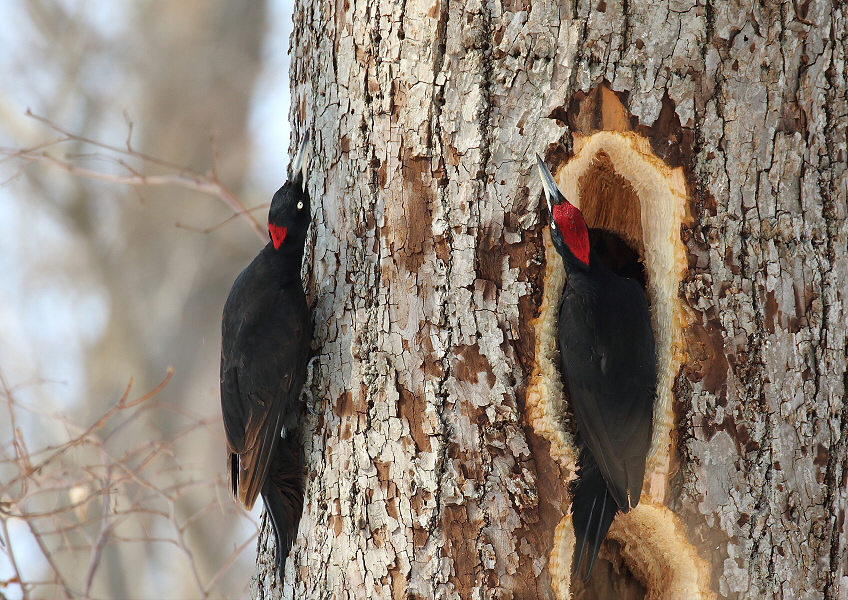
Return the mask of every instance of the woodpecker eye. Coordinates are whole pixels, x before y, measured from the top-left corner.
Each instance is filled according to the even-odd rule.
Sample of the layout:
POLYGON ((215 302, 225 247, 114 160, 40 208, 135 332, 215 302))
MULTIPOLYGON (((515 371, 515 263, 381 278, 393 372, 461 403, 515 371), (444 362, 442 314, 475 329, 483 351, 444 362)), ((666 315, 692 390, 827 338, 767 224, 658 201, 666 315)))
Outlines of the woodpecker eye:
POLYGON ((297 209, 299 209, 299 210, 303 208, 303 202, 301 201, 300 200, 297 204, 297 209))

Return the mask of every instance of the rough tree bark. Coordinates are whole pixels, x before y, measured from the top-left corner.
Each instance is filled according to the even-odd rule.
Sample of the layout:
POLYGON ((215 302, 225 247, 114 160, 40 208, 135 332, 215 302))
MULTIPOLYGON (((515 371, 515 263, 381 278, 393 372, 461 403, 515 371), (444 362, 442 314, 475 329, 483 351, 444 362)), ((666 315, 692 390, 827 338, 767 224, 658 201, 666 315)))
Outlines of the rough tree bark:
POLYGON ((296 7, 292 57, 293 122, 312 129, 315 142, 310 183, 316 214, 313 248, 306 261, 321 359, 311 388, 326 406, 303 435, 308 459, 307 503, 283 588, 273 581, 273 555, 263 552, 253 594, 259 597, 348 598, 511 598, 618 597, 841 598, 848 596, 844 523, 846 500, 846 316, 846 7, 816 0, 762 4, 621 1, 567 2, 411 0, 323 2, 302 0, 296 7), (556 388, 539 361, 551 355, 540 320, 561 286, 546 246, 533 153, 540 151, 556 166, 585 162, 584 179, 571 181, 585 204, 616 193, 642 210, 633 241, 644 261, 657 325, 667 329, 655 443, 639 520, 655 514, 659 529, 632 529, 625 518, 615 524, 591 588, 569 587, 562 557, 568 554, 568 481, 573 475, 573 434, 568 407, 539 404, 527 392, 540 384, 554 404, 556 388), (665 186, 674 219, 665 241, 650 233, 651 177, 665 186), (692 577, 671 559, 686 555, 700 573, 692 577), (640 156, 651 176, 629 167, 627 155, 640 156), (660 269, 659 253, 683 261, 660 269))

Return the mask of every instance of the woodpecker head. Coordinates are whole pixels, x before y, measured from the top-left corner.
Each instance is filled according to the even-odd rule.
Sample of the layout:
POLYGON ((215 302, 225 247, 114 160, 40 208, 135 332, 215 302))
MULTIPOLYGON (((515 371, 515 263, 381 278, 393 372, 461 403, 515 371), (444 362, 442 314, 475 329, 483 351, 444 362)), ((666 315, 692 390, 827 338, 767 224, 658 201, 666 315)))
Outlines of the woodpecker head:
POLYGON ((584 270, 589 268, 590 262, 590 245, 588 227, 580 210, 569 202, 559 189, 551 173, 539 155, 537 153, 537 162, 540 175, 551 218, 551 233, 554 244, 567 266, 575 266, 584 270))
POLYGON ((280 250, 291 245, 303 244, 311 217, 310 208, 310 200, 306 185, 309 157, 309 133, 307 132, 302 142, 297 156, 290 166, 289 180, 274 194, 270 207, 268 221, 268 228, 270 237, 276 250, 280 250))

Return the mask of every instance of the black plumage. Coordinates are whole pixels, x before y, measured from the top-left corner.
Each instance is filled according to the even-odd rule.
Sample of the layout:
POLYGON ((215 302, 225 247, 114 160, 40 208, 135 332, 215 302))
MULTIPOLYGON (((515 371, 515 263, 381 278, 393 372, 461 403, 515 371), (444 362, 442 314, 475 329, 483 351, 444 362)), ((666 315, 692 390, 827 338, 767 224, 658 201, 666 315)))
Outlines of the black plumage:
POLYGON ((585 580, 591 576, 600 546, 617 512, 627 512, 638 504, 643 486, 646 459, 651 443, 653 408, 656 386, 656 352, 650 312, 645 293, 635 280, 619 276, 608 269, 590 246, 588 229, 580 211, 565 199, 543 162, 537 157, 546 195, 550 205, 552 238, 561 257, 568 277, 559 313, 558 336, 564 379, 577 425, 580 445, 577 478, 573 486, 572 517, 577 540, 574 569, 577 574, 586 562, 585 580))
POLYGON ((223 311, 220 385, 222 409, 229 454, 230 480, 234 497, 250 511, 260 493, 273 523, 277 544, 277 566, 282 580, 285 561, 297 531, 303 504, 304 469, 298 429, 303 416, 303 404, 300 399, 311 349, 312 323, 300 275, 305 241, 310 219, 310 200, 305 184, 307 137, 294 164, 294 176, 273 196, 268 223, 271 240, 235 280, 223 311))

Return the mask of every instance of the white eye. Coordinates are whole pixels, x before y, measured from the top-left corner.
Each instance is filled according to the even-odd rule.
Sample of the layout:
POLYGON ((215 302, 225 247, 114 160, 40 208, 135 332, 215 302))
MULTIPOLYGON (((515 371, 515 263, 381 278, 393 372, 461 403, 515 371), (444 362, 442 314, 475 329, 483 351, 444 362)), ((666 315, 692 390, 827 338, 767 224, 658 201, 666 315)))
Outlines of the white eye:
POLYGON ((299 201, 297 204, 297 209, 302 209, 303 207, 304 206, 302 201, 299 201))

